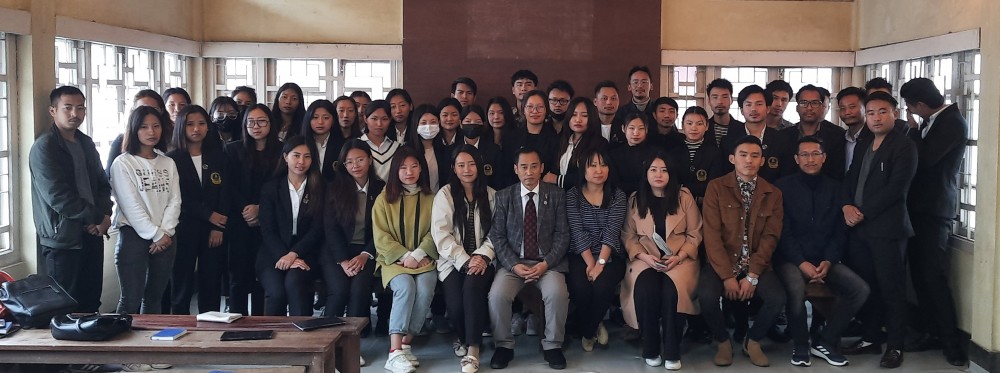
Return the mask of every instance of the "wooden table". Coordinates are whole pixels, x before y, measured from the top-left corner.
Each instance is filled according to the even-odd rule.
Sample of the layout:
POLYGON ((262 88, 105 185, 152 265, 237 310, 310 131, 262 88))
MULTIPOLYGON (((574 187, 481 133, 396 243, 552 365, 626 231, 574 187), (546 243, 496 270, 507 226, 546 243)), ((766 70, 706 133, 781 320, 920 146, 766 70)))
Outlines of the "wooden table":
POLYGON ((49 330, 23 330, 11 337, 0 340, 0 361, 14 363, 93 364, 146 363, 217 365, 305 365, 311 373, 333 371, 334 366, 343 373, 360 373, 360 342, 359 333, 368 321, 363 318, 347 318, 348 325, 305 332, 297 330, 290 322, 310 317, 246 317, 231 324, 197 322, 194 316, 148 315, 136 315, 133 324, 135 330, 108 341, 96 342, 60 341, 52 338, 49 330), (223 342, 218 339, 224 330, 275 329, 275 338, 268 340, 223 342), (189 329, 189 334, 175 341, 151 341, 150 336, 163 327, 181 327, 189 329))

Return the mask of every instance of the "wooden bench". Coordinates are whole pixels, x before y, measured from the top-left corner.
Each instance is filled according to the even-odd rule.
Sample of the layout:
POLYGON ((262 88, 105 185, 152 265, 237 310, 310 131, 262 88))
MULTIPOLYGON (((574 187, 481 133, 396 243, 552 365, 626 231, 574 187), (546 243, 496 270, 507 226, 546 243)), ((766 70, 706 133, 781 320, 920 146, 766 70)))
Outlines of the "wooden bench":
POLYGON ((179 365, 296 365, 308 367, 308 372, 332 372, 334 367, 345 373, 360 373, 360 330, 368 323, 366 318, 347 318, 347 325, 302 332, 290 323, 310 317, 245 317, 231 324, 197 322, 195 316, 165 315, 136 315, 133 324, 134 330, 108 341, 96 342, 61 341, 53 339, 48 329, 23 330, 13 336, 0 340, 0 361, 8 363, 85 364, 157 363, 179 365), (219 338, 223 331, 265 329, 275 330, 275 337, 269 340, 220 342, 219 338), (180 327, 189 329, 189 334, 175 341, 151 341, 150 336, 164 327, 180 327))

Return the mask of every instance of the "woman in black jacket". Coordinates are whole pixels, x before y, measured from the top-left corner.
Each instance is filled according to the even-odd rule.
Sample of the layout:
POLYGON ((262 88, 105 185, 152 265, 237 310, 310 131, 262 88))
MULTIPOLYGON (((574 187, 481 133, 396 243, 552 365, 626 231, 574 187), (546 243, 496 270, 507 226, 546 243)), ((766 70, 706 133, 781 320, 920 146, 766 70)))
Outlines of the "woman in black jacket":
POLYGON ((203 107, 196 105, 187 105, 178 113, 173 138, 174 150, 166 154, 174 160, 178 171, 182 200, 180 220, 176 231, 177 251, 172 278, 171 313, 176 314, 189 314, 191 300, 197 283, 199 312, 218 311, 220 307, 222 276, 225 266, 226 249, 222 245, 230 208, 230 196, 226 174, 226 158, 218 142, 206 141, 210 133, 209 129, 210 117, 203 107))
POLYGON ((344 316, 353 317, 366 317, 370 316, 371 284, 374 277, 375 263, 373 259, 376 254, 373 238, 371 218, 372 206, 385 185, 375 174, 370 148, 363 140, 353 139, 345 144, 335 165, 337 176, 328 189, 324 219, 325 238, 320 255, 327 292, 325 316, 344 316))
POLYGON ((315 264, 316 252, 321 244, 323 235, 322 214, 324 184, 312 156, 310 148, 301 136, 287 138, 282 149, 282 161, 278 163, 276 177, 264 185, 261 192, 260 211, 259 217, 263 241, 263 245, 257 256, 257 272, 265 292, 265 314, 279 316, 287 314, 294 316, 308 316, 312 314, 311 283, 313 277, 309 272, 315 264))

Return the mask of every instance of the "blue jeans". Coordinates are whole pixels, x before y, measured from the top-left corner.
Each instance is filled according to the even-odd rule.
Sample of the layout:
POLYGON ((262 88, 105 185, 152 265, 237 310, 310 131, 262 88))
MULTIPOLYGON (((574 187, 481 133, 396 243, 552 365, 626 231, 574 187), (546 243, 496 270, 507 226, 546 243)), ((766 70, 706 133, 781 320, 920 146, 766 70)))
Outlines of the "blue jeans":
MULTIPOLYGON (((855 314, 864 304, 868 297, 870 290, 867 283, 844 264, 832 264, 824 280, 825 286, 836 295, 836 300, 830 315, 827 315, 827 326, 823 329, 822 342, 829 348, 838 348, 842 334, 855 314)), ((787 262, 775 263, 775 271, 781 279, 787 292, 787 305, 788 327, 796 349, 804 349, 809 347, 809 336, 805 303, 805 294, 807 282, 798 266, 787 262)))
POLYGON ((393 298, 389 321, 389 334, 415 334, 422 326, 430 307, 437 281, 437 273, 435 269, 424 273, 414 275, 402 274, 393 277, 389 284, 393 294, 393 298))
POLYGON ((115 262, 121 290, 121 294, 117 308, 117 313, 141 314, 162 314, 162 297, 170 279, 176 253, 176 245, 172 245, 164 251, 153 254, 149 254, 149 247, 153 241, 143 239, 129 226, 124 226, 120 228, 116 247, 115 262))

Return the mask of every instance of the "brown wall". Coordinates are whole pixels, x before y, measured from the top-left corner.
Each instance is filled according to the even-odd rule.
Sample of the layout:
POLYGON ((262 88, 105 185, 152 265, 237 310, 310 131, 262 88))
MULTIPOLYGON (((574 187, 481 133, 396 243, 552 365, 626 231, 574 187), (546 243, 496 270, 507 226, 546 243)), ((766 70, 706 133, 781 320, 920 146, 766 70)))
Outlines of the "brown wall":
POLYGON ((599 81, 609 79, 617 83, 625 101, 627 72, 634 65, 648 65, 653 72, 654 88, 659 84, 660 25, 660 0, 599 1, 591 0, 552 0, 544 1, 498 0, 487 2, 449 2, 450 6, 429 6, 425 3, 408 1, 403 3, 403 34, 404 86, 418 103, 435 103, 449 94, 451 81, 460 76, 472 77, 479 87, 477 103, 484 104, 491 96, 502 95, 512 100, 509 77, 518 69, 530 69, 539 76, 542 89, 555 79, 564 79, 572 84, 578 95, 592 96, 594 85, 599 81))

